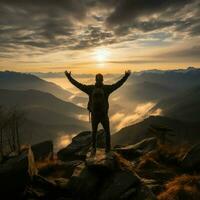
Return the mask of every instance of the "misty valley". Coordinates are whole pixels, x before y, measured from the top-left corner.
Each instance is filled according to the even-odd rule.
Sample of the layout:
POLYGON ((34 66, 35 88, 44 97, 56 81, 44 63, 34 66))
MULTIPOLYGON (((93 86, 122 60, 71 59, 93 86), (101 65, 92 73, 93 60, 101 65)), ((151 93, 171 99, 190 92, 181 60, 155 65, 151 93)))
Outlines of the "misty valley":
MULTIPOLYGON (((97 150, 97 162, 105 170, 113 170, 114 176, 116 170, 121 172, 121 164, 128 172, 132 163, 134 170, 141 178, 145 185, 145 189, 137 183, 137 191, 145 190, 145 193, 137 193, 139 199, 153 199, 157 194, 160 199, 167 199, 163 196, 168 195, 171 186, 164 187, 165 183, 172 180, 172 184, 181 184, 182 181, 193 180, 195 185, 199 179, 193 175, 193 170, 197 171, 200 163, 199 155, 200 127, 200 69, 192 67, 186 69, 168 70, 150 70, 132 73, 126 84, 110 96, 110 106, 109 111, 113 154, 109 158, 109 163, 114 164, 115 171, 108 163, 108 157, 104 158, 101 150, 97 150), (181 175, 177 179, 173 179, 177 174, 181 175), (185 172, 189 173, 182 177, 185 172), (179 165, 183 168, 181 172, 179 165)), ((87 96, 81 93, 74 87, 68 84, 64 73, 23 73, 7 71, 0 71, 0 149, 1 175, 7 177, 5 169, 9 172, 9 166, 16 162, 20 169, 26 167, 22 164, 24 152, 28 152, 29 174, 40 174, 32 186, 33 191, 27 190, 25 195, 40 197, 37 190, 38 184, 43 189, 41 194, 48 198, 49 190, 53 189, 52 193, 59 196, 67 182, 55 179, 61 176, 71 181, 72 171, 77 170, 82 166, 81 170, 89 170, 83 175, 79 175, 83 182, 70 185, 70 190, 79 188, 78 192, 86 198, 97 198, 89 195, 90 187, 82 189, 87 178, 93 180, 90 174, 90 166, 96 168, 96 164, 87 160, 87 154, 90 150, 91 138, 91 127, 87 105, 87 96), (53 158, 48 157, 51 151, 53 158), (49 182, 49 178, 56 182, 49 182), (86 166, 82 164, 86 161, 86 166)), ((82 84, 92 84, 95 76, 91 74, 73 74, 82 84)), ((111 84, 120 78, 121 74, 104 74, 105 83, 111 84)), ((101 148, 105 142, 103 130, 99 127, 97 146, 101 148)), ((99 199, 111 199, 109 190, 99 199)), ((129 177, 130 183, 124 174, 130 188, 133 180, 129 177)), ((104 173, 97 166, 98 173, 104 173)), ((21 171, 17 171, 16 174, 20 176, 21 171)), ((15 181, 11 187, 15 187, 15 181)), ((19 191, 23 188, 23 183, 19 191)), ((97 187, 94 183, 93 188, 97 187)))
MULTIPOLYGON (((25 144, 34 144, 42 141, 46 139, 53 139, 54 143, 58 142, 60 137, 64 135, 74 135, 83 130, 90 130, 89 117, 86 107, 87 103, 87 96, 83 94, 78 93, 75 87, 63 89, 64 85, 68 84, 66 78, 61 73, 61 77, 57 74, 63 84, 60 86, 57 84, 53 83, 52 75, 47 75, 51 83, 44 79, 31 74, 25 74, 7 71, 0 73, 0 94, 1 92, 0 104, 2 109, 9 110, 15 109, 24 113, 25 120, 20 129, 20 140, 25 144)), ((109 113, 110 117, 112 134, 114 137, 118 137, 120 130, 135 124, 141 123, 150 116, 162 116, 165 125, 178 131, 173 125, 173 120, 179 120, 181 124, 193 123, 197 126, 200 119, 199 113, 200 83, 200 69, 189 68, 184 70, 158 71, 160 70, 137 72, 133 74, 127 84, 111 95, 110 100, 110 109, 109 113), (167 118, 171 118, 172 124, 167 122, 167 118)), ((95 75, 89 75, 83 77, 75 75, 83 84, 92 84, 95 75)), ((105 76, 105 82, 110 83, 114 82, 121 74, 109 74, 105 76)), ((133 138, 131 142, 135 142, 134 135, 130 133, 133 138)), ((188 137, 193 133, 188 133, 188 137)), ((198 136, 196 132, 193 134, 198 136)), ((123 137, 126 138, 126 133, 123 137)))

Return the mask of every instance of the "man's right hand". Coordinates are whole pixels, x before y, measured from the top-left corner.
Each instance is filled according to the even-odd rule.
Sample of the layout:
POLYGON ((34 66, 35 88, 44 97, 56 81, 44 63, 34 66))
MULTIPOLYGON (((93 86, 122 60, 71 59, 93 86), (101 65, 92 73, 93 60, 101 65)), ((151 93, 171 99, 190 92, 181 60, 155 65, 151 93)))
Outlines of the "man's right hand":
POLYGON ((66 69, 65 74, 68 78, 69 77, 71 76, 71 70, 69 73, 66 69))

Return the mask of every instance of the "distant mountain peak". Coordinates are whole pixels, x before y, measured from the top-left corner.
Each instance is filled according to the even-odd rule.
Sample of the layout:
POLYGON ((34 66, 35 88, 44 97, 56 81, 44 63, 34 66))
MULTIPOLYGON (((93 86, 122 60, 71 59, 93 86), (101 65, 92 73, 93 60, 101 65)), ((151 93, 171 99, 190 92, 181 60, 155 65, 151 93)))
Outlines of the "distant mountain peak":
POLYGON ((72 93, 51 82, 49 82, 40 78, 35 75, 29 73, 25 73, 10 71, 0 71, 0 89, 20 90, 27 90, 31 89, 49 93, 63 100, 68 101, 69 101, 69 97, 73 94, 72 93))

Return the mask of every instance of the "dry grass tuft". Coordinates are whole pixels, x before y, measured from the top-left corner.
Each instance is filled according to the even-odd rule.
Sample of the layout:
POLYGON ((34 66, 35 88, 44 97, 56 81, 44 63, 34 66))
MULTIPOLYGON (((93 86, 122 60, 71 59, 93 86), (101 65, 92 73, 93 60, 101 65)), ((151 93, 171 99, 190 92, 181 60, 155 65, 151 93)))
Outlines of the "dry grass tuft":
POLYGON ((61 167, 62 162, 60 161, 55 157, 51 159, 47 158, 45 160, 36 162, 36 166, 39 172, 39 174, 40 174, 44 176, 48 176, 46 177, 50 176, 59 177, 63 175, 65 173, 61 171, 63 170, 60 170, 60 165, 61 167))
POLYGON ((158 200, 196 200, 200 199, 200 176, 190 175, 180 175, 182 176, 175 177, 172 181, 168 182, 165 186, 166 189, 158 196, 158 200))
POLYGON ((131 171, 134 172, 134 165, 129 161, 124 158, 119 154, 115 152, 114 155, 115 161, 116 159, 117 165, 118 165, 120 169, 125 170, 131 171))
POLYGON ((163 166, 156 161, 159 160, 158 153, 155 151, 152 152, 148 153, 143 155, 143 156, 140 157, 139 162, 136 169, 138 170, 149 169, 149 170, 153 168, 153 169, 160 168, 163 166))
POLYGON ((50 154, 49 157, 48 156, 45 160, 39 161, 36 162, 36 168, 37 166, 38 170, 42 170, 42 169, 50 167, 55 165, 59 163, 60 162, 55 155, 54 155, 52 158, 50 154))
POLYGON ((158 149, 158 153, 161 155, 165 156, 166 157, 170 157, 175 159, 178 160, 183 157, 184 154, 188 151, 189 147, 188 145, 184 145, 176 147, 174 146, 164 145, 160 145, 158 149))

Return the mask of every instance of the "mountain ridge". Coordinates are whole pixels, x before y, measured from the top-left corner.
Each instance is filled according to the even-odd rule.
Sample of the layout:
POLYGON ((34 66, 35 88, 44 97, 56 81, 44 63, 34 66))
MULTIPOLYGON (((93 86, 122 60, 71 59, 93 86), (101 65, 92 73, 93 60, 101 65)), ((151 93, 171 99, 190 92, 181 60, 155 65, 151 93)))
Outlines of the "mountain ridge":
POLYGON ((54 83, 46 81, 32 74, 28 73, 13 72, 7 71, 0 71, 0 88, 3 89, 23 90, 33 89, 41 91, 50 93, 59 98, 63 100, 68 101, 70 96, 72 96, 72 93, 62 88, 54 83))
POLYGON ((167 128, 172 129, 172 132, 175 136, 174 141, 175 141, 184 142, 184 140, 188 140, 188 142, 194 142, 197 138, 198 140, 200 139, 200 135, 199 135, 195 133, 200 132, 200 123, 198 122, 191 122, 183 121, 163 116, 150 116, 142 121, 132 125, 124 127, 114 134, 112 135, 112 139, 113 145, 126 145, 130 143, 135 143, 148 137, 150 137, 154 136, 149 129, 152 125, 157 126, 161 126, 167 128))

